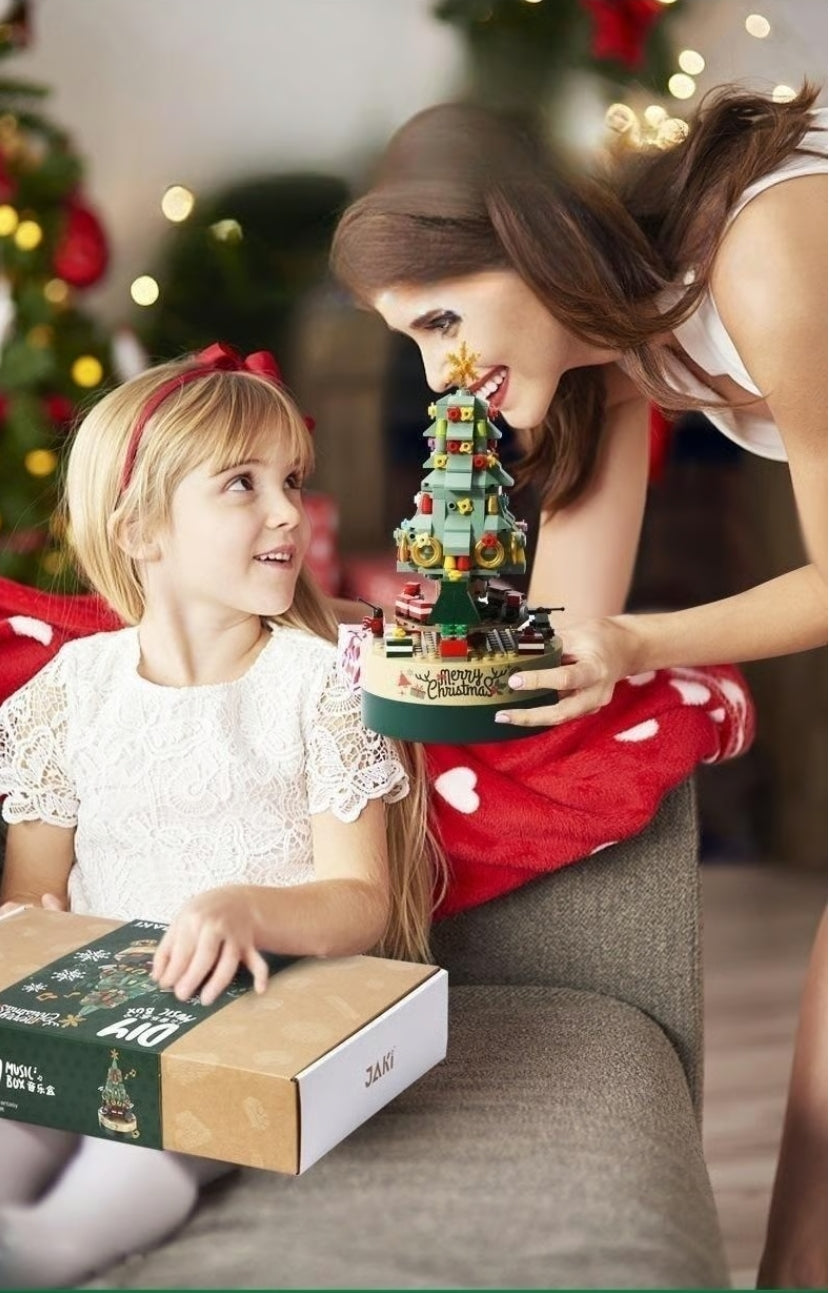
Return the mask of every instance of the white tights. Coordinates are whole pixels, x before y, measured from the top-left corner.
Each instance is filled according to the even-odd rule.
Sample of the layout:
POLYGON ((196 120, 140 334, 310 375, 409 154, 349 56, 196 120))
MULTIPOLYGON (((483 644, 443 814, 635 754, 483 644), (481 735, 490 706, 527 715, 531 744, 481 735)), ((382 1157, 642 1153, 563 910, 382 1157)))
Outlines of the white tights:
POLYGON ((134 1146, 8 1121, 0 1121, 0 1288, 58 1287, 71 1285, 127 1255, 154 1246, 178 1228, 193 1210, 200 1187, 229 1169, 226 1164, 145 1147, 134 1146))

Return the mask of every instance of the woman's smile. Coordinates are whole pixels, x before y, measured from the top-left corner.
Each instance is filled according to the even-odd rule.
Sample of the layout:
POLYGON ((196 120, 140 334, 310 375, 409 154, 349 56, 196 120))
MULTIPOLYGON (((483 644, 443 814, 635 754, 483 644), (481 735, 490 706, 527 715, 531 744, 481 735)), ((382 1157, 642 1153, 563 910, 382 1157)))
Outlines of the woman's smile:
POLYGON ((470 392, 478 395, 487 401, 490 414, 494 416, 501 412, 506 403, 509 386, 509 371, 506 367, 499 365, 484 372, 483 376, 471 384, 469 388, 470 392))

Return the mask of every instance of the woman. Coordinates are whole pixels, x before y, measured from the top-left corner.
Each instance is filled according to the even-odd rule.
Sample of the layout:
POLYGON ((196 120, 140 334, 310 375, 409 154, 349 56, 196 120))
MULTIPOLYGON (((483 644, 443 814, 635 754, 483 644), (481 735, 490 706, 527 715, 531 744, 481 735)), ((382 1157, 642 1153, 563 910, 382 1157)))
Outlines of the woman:
MULTIPOLYGON (((808 85, 786 105, 727 87, 711 96, 691 123, 687 138, 671 150, 631 155, 614 175, 579 175, 552 158, 533 129, 461 105, 433 109, 414 118, 391 142, 375 189, 345 212, 332 249, 335 271, 363 302, 419 345, 430 386, 442 391, 448 383, 448 356, 463 340, 478 357, 476 387, 526 440, 523 478, 532 477, 542 497, 542 516, 529 599, 566 605, 563 666, 513 678, 516 687, 556 687, 563 697, 557 707, 509 712, 498 720, 528 725, 557 724, 605 705, 619 678, 659 667, 759 659, 815 647, 826 641, 826 115, 813 111, 817 92, 808 85), (670 410, 703 408, 716 427, 751 452, 788 462, 809 564, 727 600, 666 614, 622 614, 639 538, 646 489, 648 400, 670 410)), ((824 916, 807 980, 761 1282, 769 1286, 826 1283, 826 929, 824 916)))

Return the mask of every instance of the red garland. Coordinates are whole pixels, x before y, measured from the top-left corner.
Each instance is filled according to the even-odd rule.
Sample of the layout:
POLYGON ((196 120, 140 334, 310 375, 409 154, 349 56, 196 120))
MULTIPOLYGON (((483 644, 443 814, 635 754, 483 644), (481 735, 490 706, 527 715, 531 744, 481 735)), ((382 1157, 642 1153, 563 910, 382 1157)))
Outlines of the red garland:
POLYGON ((664 6, 657 0, 581 0, 582 5, 592 16, 594 23, 591 45, 591 53, 598 61, 610 60, 620 62, 631 70, 638 70, 644 62, 645 45, 651 28, 664 12, 664 6))
POLYGON ((109 257, 108 243, 102 225, 93 211, 82 203, 76 196, 66 203, 66 221, 53 256, 53 268, 56 275, 75 288, 88 288, 101 279, 107 268, 109 257))

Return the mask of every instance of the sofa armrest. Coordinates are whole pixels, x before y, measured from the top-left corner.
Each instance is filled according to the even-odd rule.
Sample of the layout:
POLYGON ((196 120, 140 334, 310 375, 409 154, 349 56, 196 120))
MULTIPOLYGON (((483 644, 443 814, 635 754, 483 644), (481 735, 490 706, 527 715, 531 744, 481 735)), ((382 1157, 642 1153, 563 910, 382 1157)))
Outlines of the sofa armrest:
POLYGON ((697 816, 693 785, 689 780, 668 795, 648 827, 639 834, 577 864, 538 879, 504 897, 438 923, 433 932, 434 959, 448 970, 452 984, 542 984, 587 990, 633 1004, 660 1024, 680 1055, 698 1115, 701 1103, 702 1007, 700 948, 697 816))

